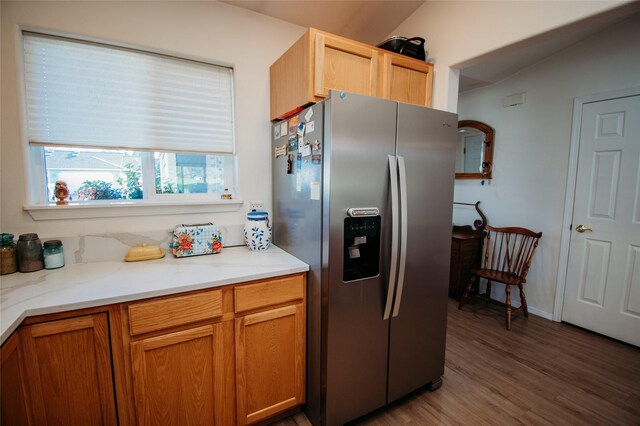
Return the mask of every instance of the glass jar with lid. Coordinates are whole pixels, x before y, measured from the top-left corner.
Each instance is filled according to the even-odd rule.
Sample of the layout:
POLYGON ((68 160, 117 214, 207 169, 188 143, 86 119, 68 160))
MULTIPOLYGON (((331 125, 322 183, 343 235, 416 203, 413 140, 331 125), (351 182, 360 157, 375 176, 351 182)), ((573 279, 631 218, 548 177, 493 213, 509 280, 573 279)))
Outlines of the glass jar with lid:
POLYGON ((44 268, 42 248, 41 241, 36 233, 20 234, 17 244, 17 255, 19 271, 22 272, 31 272, 40 270, 44 268))
POLYGON ((4 275, 13 273, 18 271, 18 266, 16 249, 16 245, 13 240, 15 235, 7 233, 2 233, 0 236, 0 275, 4 275))
POLYGON ((43 253, 44 259, 44 269, 55 269, 63 267, 65 264, 64 254, 61 240, 50 240, 44 242, 44 249, 43 253))

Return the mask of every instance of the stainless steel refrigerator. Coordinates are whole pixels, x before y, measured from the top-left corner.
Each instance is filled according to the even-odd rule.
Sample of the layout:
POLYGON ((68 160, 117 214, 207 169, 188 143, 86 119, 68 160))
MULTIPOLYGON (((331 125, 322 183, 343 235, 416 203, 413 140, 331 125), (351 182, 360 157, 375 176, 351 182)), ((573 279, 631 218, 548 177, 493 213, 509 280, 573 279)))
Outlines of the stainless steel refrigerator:
POLYGON ((307 383, 305 412, 313 425, 338 425, 355 419, 422 387, 439 388, 444 366, 457 115, 451 113, 385 100, 331 90, 329 98, 302 111, 297 116, 272 125, 273 173, 273 240, 276 245, 309 264, 307 328, 307 383))

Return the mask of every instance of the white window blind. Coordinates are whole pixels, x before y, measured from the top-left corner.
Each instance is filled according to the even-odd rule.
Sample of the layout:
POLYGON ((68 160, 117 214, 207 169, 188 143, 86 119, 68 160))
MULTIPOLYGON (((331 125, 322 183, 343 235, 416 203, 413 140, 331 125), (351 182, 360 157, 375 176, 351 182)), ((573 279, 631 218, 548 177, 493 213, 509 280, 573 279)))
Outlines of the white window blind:
POLYGON ((128 49, 24 32, 24 58, 29 137, 30 144, 103 147, 148 150, 217 153, 233 153, 234 141, 232 69, 224 67, 128 49))

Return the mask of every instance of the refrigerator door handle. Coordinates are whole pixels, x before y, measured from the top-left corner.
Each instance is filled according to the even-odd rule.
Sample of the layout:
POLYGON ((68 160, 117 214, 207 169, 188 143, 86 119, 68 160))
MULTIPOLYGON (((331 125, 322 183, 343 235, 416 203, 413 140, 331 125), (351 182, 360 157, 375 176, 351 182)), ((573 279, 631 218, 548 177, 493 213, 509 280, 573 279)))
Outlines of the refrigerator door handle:
POLYGON ((398 189, 398 183, 397 160, 395 156, 389 154, 388 161, 390 178, 391 200, 391 217, 392 221, 391 244, 391 256, 387 294, 385 308, 382 320, 386 320, 390 318, 393 300, 396 284, 396 278, 398 262, 398 222, 399 218, 398 189))
POLYGON ((398 170, 400 185, 400 204, 401 218, 400 225, 401 229, 400 236, 400 261, 395 302, 392 316, 397 317, 399 313, 403 290, 406 265, 406 259, 408 227, 408 223, 407 188, 406 169, 403 155, 398 157, 398 170))

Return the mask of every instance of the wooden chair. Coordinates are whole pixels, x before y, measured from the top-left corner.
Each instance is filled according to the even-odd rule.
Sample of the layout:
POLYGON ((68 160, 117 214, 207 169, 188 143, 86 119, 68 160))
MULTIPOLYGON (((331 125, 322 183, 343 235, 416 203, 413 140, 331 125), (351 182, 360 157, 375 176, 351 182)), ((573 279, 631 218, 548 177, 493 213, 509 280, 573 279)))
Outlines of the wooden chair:
POLYGON ((469 294, 470 288, 482 278, 488 280, 485 293, 474 296, 483 299, 487 302, 492 301, 490 297, 491 291, 491 285, 493 281, 505 284, 506 298, 505 302, 506 328, 510 331, 512 315, 521 311, 528 317, 528 312, 525 294, 523 288, 532 259, 542 233, 536 233, 525 228, 515 227, 498 228, 487 225, 485 229, 487 233, 484 244, 484 261, 482 269, 474 269, 459 304, 459 310, 470 297, 469 294), (521 306, 517 308, 512 308, 510 294, 512 285, 517 285, 520 292, 521 306))

